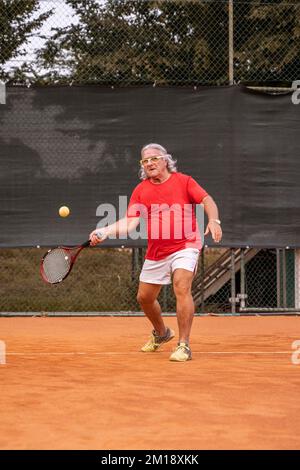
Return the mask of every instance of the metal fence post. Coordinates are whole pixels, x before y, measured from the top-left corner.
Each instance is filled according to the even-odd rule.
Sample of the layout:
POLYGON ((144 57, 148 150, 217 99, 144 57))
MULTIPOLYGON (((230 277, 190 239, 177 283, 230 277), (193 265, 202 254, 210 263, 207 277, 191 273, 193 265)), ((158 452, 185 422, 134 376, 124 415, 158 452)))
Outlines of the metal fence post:
POLYGON ((142 268, 143 264, 143 248, 138 248, 138 262, 139 268, 142 268))
POLYGON ((229 16, 229 36, 228 40, 229 56, 229 84, 233 86, 234 80, 234 69, 233 65, 234 51, 234 27, 233 6, 233 0, 229 0, 228 8, 229 16))
POLYGON ((205 312, 205 308, 204 289, 204 271, 205 273, 204 266, 205 249, 204 245, 201 251, 201 257, 200 259, 201 263, 200 267, 201 279, 201 313, 203 313, 205 312))
POLYGON ((240 304, 241 308, 245 308, 245 297, 246 299, 245 290, 245 265, 244 248, 242 248, 241 251, 241 259, 240 278, 240 304))
POLYGON ((235 272, 235 253, 233 247, 231 250, 231 300, 230 298, 231 306, 231 313, 234 314, 236 313, 236 291, 235 272))
POLYGON ((281 305, 281 264, 280 253, 280 249, 276 249, 276 276, 277 294, 277 307, 278 309, 281 305))
POLYGON ((135 280, 136 272, 136 249, 134 248, 132 248, 131 259, 131 280, 133 281, 135 280))
POLYGON ((283 298, 283 308, 286 308, 287 306, 287 281, 286 262, 286 250, 284 247, 282 250, 282 282, 283 294, 282 292, 283 298))

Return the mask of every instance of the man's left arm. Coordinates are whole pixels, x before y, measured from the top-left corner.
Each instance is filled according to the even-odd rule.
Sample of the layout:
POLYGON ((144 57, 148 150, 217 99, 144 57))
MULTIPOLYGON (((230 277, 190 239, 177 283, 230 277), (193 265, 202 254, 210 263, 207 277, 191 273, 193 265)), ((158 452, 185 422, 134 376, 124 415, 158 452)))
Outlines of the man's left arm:
POLYGON ((188 182, 188 190, 191 201, 196 204, 203 204, 206 213, 208 218, 208 222, 204 236, 211 232, 213 240, 217 243, 221 241, 222 237, 222 230, 220 224, 218 209, 216 204, 211 196, 191 177, 189 177, 188 182))
POLYGON ((219 219, 219 215, 218 208, 216 204, 211 196, 207 195, 207 196, 203 198, 202 203, 204 205, 204 209, 207 215, 208 219, 208 223, 204 235, 207 235, 210 231, 214 242, 219 243, 222 238, 222 234, 221 223, 219 219))

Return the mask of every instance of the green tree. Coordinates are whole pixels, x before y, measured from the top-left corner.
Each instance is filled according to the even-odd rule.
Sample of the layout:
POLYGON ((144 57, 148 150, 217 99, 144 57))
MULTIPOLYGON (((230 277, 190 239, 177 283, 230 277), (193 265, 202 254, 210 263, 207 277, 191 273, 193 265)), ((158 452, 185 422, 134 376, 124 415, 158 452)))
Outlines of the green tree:
POLYGON ((228 27, 228 16, 226 2, 208 2, 197 0, 163 0, 155 1, 133 0, 107 0, 104 5, 94 0, 66 0, 73 9, 80 22, 63 28, 53 28, 54 34, 46 43, 44 48, 39 52, 38 59, 39 66, 47 71, 43 78, 46 81, 71 81, 77 83, 132 83, 144 83, 177 84, 217 82, 227 83, 228 57, 227 45, 228 27))
POLYGON ((235 81, 270 81, 275 80, 290 81, 299 78, 300 70, 300 5, 294 0, 268 0, 243 3, 236 0, 234 7, 234 16, 235 20, 234 29, 235 69, 235 81))
POLYGON ((39 8, 39 0, 0 0, 0 79, 6 81, 10 80, 15 81, 17 78, 24 79, 24 75, 23 70, 28 69, 26 61, 23 64, 11 66, 9 71, 5 71, 5 64, 10 61, 18 57, 19 59, 26 54, 26 46, 31 37, 36 36, 39 29, 50 15, 53 14, 51 10, 45 13, 37 15, 39 8))

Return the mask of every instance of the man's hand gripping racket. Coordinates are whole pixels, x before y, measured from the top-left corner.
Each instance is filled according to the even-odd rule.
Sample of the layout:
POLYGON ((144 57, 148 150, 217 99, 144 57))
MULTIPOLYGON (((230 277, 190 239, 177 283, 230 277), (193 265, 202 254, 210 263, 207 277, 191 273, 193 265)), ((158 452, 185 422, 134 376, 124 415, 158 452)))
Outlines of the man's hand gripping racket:
POLYGON ((60 246, 49 250, 43 257, 41 261, 40 270, 41 275, 44 281, 51 284, 61 283, 69 275, 76 260, 79 254, 84 248, 95 245, 103 241, 107 237, 104 231, 95 230, 91 235, 89 240, 82 244, 77 246, 71 247, 60 246))

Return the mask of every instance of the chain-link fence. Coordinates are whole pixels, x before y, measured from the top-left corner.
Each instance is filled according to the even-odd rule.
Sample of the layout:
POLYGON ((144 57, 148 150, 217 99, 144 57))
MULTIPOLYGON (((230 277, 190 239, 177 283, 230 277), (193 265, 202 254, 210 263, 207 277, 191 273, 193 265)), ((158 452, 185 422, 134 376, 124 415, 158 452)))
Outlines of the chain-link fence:
MULTIPOLYGON (((136 299, 140 271, 143 263, 144 249, 86 249, 80 256, 70 276, 61 284, 51 286, 43 282, 38 272, 42 249, 18 249, 0 250, 0 312, 107 312, 116 313, 141 311, 136 299)), ((193 284, 193 295, 197 313, 239 313, 245 311, 270 309, 270 311, 295 309, 295 250, 224 249, 205 248, 199 260, 198 271, 193 284)), ((176 312, 176 303, 172 286, 163 286, 159 299, 163 312, 176 312)))
MULTIPOLYGON (((293 309, 295 305, 295 251, 288 249, 277 249, 272 250, 261 250, 247 263, 245 271, 245 289, 246 296, 245 309, 247 305, 251 311, 263 309, 283 311, 286 309, 293 309)), ((240 287, 240 277, 237 282, 240 287)))
POLYGON ((266 81, 291 82, 300 78, 300 4, 294 0, 247 1, 233 0, 102 0, 1 0, 0 5, 0 80, 12 84, 99 84, 125 86, 150 84, 167 85, 198 85, 202 84, 223 85, 230 83, 266 81))

